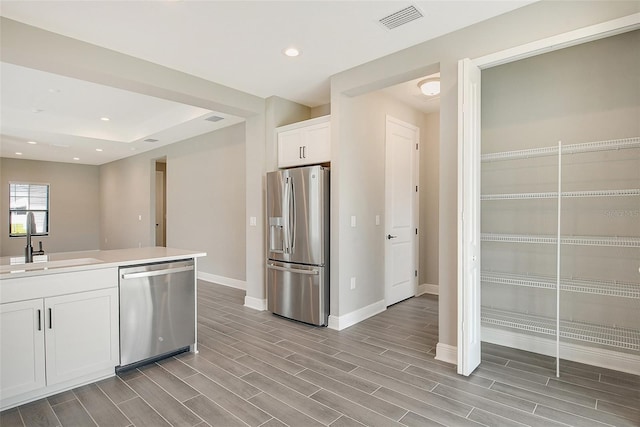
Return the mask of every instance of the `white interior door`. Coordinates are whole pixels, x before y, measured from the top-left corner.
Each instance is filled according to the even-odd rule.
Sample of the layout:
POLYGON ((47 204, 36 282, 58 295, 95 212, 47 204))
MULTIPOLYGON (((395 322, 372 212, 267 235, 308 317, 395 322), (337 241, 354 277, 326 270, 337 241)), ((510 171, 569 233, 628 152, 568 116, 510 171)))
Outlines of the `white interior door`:
POLYGON ((387 306, 414 296, 416 292, 417 273, 416 269, 417 261, 417 181, 419 129, 411 124, 405 123, 387 115, 386 125, 385 199, 385 301, 387 306))
POLYGON ((458 229, 459 238, 458 253, 458 343, 457 347, 458 365, 458 374, 470 375, 481 362, 481 327, 480 268, 480 182, 481 114, 480 107, 481 69, 469 59, 459 61, 459 98, 458 185, 458 204, 459 208, 458 229))

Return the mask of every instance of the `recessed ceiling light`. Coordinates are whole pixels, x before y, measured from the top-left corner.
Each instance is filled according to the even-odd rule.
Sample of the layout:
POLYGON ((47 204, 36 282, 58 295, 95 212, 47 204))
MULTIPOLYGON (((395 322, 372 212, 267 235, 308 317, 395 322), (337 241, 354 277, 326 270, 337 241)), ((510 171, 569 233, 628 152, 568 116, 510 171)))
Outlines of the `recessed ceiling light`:
POLYGON ((14 154, 18 155, 22 155, 24 153, 20 152, 17 152, 14 154))
POLYGON ((98 152, 102 152, 104 150, 100 148, 96 148, 97 153, 98 152))
POLYGON ((27 141, 27 143, 32 145, 36 145, 38 143, 35 141, 27 141))
POLYGON ((283 50, 284 55, 288 56, 289 57, 296 57, 300 55, 301 53, 302 52, 298 49, 294 47, 290 47, 283 50))
POLYGON ((73 160, 77 161, 81 159, 79 157, 75 157, 74 156, 73 160))
POLYGON ((100 120, 105 121, 110 121, 110 118, 106 117, 101 117, 100 120))

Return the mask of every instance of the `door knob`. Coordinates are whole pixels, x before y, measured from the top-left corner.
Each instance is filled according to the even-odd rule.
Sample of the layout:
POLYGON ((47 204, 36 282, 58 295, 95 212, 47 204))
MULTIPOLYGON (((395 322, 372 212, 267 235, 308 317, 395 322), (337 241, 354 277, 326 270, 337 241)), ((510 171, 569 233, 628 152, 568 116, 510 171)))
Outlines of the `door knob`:
POLYGON ((399 236, 389 234, 386 236, 388 240, 393 239, 398 237, 399 236))

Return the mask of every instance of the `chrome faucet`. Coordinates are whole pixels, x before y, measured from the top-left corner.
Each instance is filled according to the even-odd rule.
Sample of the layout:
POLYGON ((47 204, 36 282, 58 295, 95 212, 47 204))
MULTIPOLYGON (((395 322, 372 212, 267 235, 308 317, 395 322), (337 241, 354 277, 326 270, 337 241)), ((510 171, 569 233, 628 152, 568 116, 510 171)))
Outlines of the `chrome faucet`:
POLYGON ((25 263, 33 263, 33 255, 44 255, 44 251, 42 245, 42 241, 39 242, 39 250, 34 252, 32 245, 32 234, 36 233, 36 228, 35 217, 32 211, 27 213, 26 236, 25 259, 25 263))

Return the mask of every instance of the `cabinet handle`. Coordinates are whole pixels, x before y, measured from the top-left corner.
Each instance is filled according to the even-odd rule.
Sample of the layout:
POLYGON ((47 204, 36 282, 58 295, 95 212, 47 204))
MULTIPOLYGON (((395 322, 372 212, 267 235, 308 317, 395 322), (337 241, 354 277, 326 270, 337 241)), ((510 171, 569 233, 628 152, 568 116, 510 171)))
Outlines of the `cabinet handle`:
POLYGON ((52 329, 52 309, 50 308, 48 309, 49 319, 49 329, 52 329))
POLYGON ((302 149, 303 159, 306 159, 306 146, 303 146, 302 149))
POLYGON ((38 331, 40 331, 42 330, 41 317, 41 310, 39 309, 37 310, 38 318, 38 331))
POLYGON ((300 146, 299 149, 299 159, 302 159, 303 146, 300 146))

